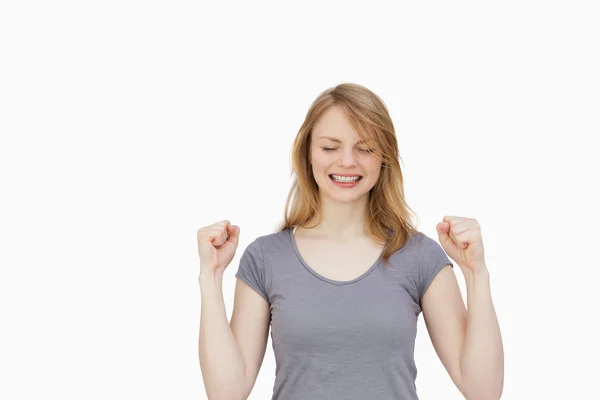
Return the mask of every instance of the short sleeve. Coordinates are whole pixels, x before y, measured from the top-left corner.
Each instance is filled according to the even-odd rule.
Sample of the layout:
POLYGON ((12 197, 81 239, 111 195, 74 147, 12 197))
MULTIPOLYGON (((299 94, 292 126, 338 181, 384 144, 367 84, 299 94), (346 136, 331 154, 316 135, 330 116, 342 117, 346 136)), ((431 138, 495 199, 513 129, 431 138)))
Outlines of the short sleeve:
POLYGON ((269 303, 268 295, 265 282, 266 282, 262 251, 258 239, 256 239, 246 247, 241 257, 235 277, 241 279, 251 287, 269 303))
POLYGON ((442 246, 436 241, 428 236, 424 236, 419 249, 419 303, 423 296, 439 271, 449 264, 454 268, 454 265, 446 254, 442 246))

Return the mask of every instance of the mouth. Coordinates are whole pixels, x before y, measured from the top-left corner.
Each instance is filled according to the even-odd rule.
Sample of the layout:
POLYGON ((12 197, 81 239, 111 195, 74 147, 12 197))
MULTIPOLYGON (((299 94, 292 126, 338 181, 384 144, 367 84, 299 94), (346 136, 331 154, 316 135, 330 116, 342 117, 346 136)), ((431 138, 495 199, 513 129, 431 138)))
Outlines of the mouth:
POLYGON ((335 175, 335 177, 334 178, 334 174, 329 174, 331 175, 328 175, 331 180, 338 183, 354 183, 359 181, 362 180, 363 176, 357 175, 347 176, 335 175))

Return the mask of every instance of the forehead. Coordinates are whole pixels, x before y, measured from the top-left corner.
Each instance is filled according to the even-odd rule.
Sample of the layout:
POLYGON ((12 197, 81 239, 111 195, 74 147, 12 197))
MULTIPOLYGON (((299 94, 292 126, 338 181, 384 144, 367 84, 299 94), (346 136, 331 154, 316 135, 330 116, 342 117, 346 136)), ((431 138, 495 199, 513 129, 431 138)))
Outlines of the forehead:
POLYGON ((362 142, 361 138, 355 131, 348 117, 343 110, 336 106, 326 110, 313 127, 313 134, 315 141, 329 141, 340 142, 345 141, 358 142, 362 142))

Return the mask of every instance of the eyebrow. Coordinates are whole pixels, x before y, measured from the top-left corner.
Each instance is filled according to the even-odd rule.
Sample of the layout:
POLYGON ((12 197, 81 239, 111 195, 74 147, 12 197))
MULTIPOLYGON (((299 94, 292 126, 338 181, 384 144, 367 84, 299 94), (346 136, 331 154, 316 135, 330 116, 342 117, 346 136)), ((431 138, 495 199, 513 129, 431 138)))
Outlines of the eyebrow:
MULTIPOLYGON (((341 141, 339 139, 327 136, 322 136, 318 138, 321 139, 327 139, 337 143, 341 143, 341 141)), ((367 143, 361 140, 360 140, 355 144, 365 144, 367 143)))

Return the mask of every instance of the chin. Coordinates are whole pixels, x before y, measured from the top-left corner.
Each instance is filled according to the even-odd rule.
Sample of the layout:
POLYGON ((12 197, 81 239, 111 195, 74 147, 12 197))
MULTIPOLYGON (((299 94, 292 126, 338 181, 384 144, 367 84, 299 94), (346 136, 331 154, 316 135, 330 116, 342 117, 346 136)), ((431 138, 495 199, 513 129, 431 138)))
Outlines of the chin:
POLYGON ((332 200, 336 202, 343 203, 351 203, 356 201, 362 198, 363 196, 368 195, 369 192, 361 193, 363 192, 348 193, 345 195, 337 193, 327 192, 328 197, 332 200))

